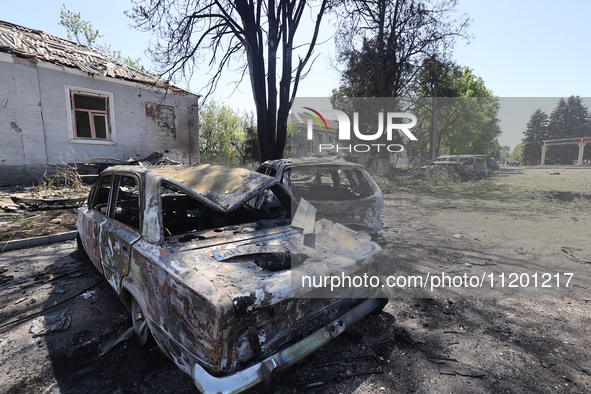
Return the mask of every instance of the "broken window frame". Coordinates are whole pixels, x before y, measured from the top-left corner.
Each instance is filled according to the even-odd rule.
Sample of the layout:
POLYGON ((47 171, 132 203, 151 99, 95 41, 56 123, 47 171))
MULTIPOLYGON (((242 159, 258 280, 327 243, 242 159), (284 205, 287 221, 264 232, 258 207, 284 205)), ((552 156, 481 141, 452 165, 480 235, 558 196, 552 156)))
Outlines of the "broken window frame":
POLYGON ((75 143, 101 144, 116 145, 116 130, 114 122, 113 103, 113 94, 109 92, 66 85, 66 96, 69 107, 67 112, 70 142, 75 143), (78 108, 75 104, 75 95, 105 100, 105 110, 99 109, 78 108), (78 132, 79 128, 76 117, 76 112, 88 114, 91 131, 91 137, 81 137, 78 132), (105 129, 105 138, 97 137, 97 132, 95 122, 95 117, 104 117, 105 129))
POLYGON ((113 187, 113 180, 114 176, 110 174, 99 176, 96 182, 96 186, 94 187, 92 196, 91 196, 89 205, 89 209, 94 210, 100 213, 106 217, 108 215, 111 198, 111 191, 113 187), (104 190, 104 196, 101 196, 101 191, 104 190), (102 200, 106 196, 106 201, 102 200))
POLYGON ((142 206, 142 201, 141 184, 140 180, 135 174, 127 173, 121 173, 116 175, 111 188, 111 194, 110 209, 108 215, 109 218, 131 228, 140 234, 142 233, 142 215, 143 211, 142 206), (136 199, 135 207, 131 204, 131 208, 135 208, 137 210, 137 217, 134 221, 130 221, 130 217, 122 212, 126 210, 121 206, 130 205, 128 203, 136 199), (129 179, 134 181, 135 183, 131 192, 123 189, 129 187, 129 185, 123 183, 124 179, 129 179), (126 199, 123 200, 122 194, 126 192, 126 199))
POLYGON ((299 178, 294 181, 292 178, 293 167, 289 167, 284 171, 282 181, 285 187, 292 192, 296 198, 302 197, 310 201, 316 201, 321 200, 325 201, 336 200, 348 201, 353 200, 371 197, 375 192, 368 180, 359 169, 354 168, 317 165, 313 167, 309 166, 299 166, 295 167, 295 171, 301 174, 305 172, 309 173, 308 181, 303 181, 299 178), (318 188, 319 187, 327 189, 323 194, 315 197, 301 192, 306 189, 318 188), (332 197, 328 197, 331 193, 327 190, 332 187, 336 191, 341 190, 342 197, 338 198, 333 193, 332 197), (343 198, 346 192, 350 193, 347 198, 343 198))
POLYGON ((138 176, 132 173, 124 173, 104 174, 100 175, 95 184, 89 197, 89 209, 104 215, 106 219, 113 220, 126 226, 141 234, 143 221, 142 183, 138 176), (127 178, 135 180, 138 215, 137 226, 125 221, 121 221, 120 215, 117 211, 118 204, 120 203, 120 195, 122 178, 127 178), (100 198, 101 188, 107 192, 107 202, 100 198))
MULTIPOLYGON (((160 245, 172 242, 176 239, 183 242, 180 237, 203 233, 209 231, 215 231, 220 228, 240 226, 258 222, 263 219, 271 221, 278 221, 290 219, 290 208, 285 205, 287 203, 292 204, 294 200, 277 184, 267 187, 258 194, 243 202, 229 211, 221 210, 205 198, 199 197, 170 182, 164 180, 158 183, 158 200, 160 227, 160 245), (194 228, 187 228, 182 231, 170 231, 177 226, 170 226, 175 220, 170 220, 166 216, 175 214, 174 210, 166 209, 172 206, 164 203, 165 197, 187 198, 193 202, 184 204, 185 208, 199 203, 199 216, 204 215, 205 220, 197 216, 193 216, 199 224, 194 228), (273 217, 272 211, 275 207, 279 213, 282 207, 285 214, 273 217), (246 220, 227 220, 233 218, 238 219, 243 215, 251 215, 246 220), (267 211, 262 208, 266 204, 267 211), (254 216, 266 216, 259 218, 254 216), (165 190, 171 192, 166 194, 165 190)), ((198 209, 197 207, 185 210, 185 214, 198 209)), ((186 220, 191 220, 187 216, 186 220)))

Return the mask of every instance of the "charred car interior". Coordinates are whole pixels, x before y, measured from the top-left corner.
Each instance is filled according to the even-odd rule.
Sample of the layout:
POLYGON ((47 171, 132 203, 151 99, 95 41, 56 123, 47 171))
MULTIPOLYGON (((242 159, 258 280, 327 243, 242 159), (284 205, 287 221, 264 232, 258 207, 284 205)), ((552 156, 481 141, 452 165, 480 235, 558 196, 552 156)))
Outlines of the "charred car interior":
MULTIPOLYGON (((77 221, 79 246, 104 276, 131 312, 133 326, 140 343, 145 343, 150 332, 164 353, 170 357, 180 369, 192 376, 197 387, 203 392, 238 392, 270 379, 272 372, 294 364, 342 332, 351 324, 384 305, 376 293, 327 294, 303 287, 297 279, 302 276, 352 274, 376 267, 381 249, 369 236, 325 219, 317 220, 315 208, 297 209, 307 204, 305 200, 298 205, 278 180, 255 172, 210 165, 182 166, 114 166, 102 172, 90 194, 88 207, 80 208, 77 221)), ((332 178, 346 172, 321 172, 321 177, 332 178)))
POLYGON ((287 224, 290 212, 279 204, 272 190, 265 191, 262 198, 254 197, 231 212, 221 212, 170 184, 162 183, 160 187, 160 193, 162 208, 164 239, 169 240, 174 239, 184 243, 193 238, 192 234, 221 227, 230 226, 267 220, 285 219, 278 223, 287 224))
POLYGON ((384 225, 379 218, 384 203, 381 190, 362 165, 346 161, 339 157, 313 157, 267 161, 259 167, 258 172, 272 176, 284 185, 298 202, 302 198, 308 201, 317 208, 319 217, 323 217, 358 230, 362 230, 375 235, 384 225))

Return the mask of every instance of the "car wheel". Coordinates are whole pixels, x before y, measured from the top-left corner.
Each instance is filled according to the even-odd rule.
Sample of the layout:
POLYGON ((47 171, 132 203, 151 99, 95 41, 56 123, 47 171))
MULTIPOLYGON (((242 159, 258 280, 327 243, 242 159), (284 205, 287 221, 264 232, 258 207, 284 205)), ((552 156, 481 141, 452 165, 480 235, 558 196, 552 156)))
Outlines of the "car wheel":
POLYGON ((132 319, 134 331, 138 340, 141 345, 145 345, 148 341, 150 334, 149 328, 146 321, 144 314, 135 298, 132 298, 131 303, 131 309, 132 319))

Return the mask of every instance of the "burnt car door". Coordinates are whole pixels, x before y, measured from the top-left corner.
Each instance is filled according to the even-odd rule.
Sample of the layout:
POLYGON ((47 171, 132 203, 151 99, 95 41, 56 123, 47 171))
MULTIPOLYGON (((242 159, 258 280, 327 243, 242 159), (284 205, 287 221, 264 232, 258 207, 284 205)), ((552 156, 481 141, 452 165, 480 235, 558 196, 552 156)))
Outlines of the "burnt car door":
POLYGON ((120 294, 121 286, 121 279, 128 274, 132 248, 133 244, 140 239, 141 235, 140 223, 141 209, 139 180, 135 175, 115 175, 111 190, 110 207, 106 219, 100 227, 100 238, 99 236, 101 262, 104 276, 114 289, 120 294))
POLYGON ((109 201, 111 192, 113 176, 110 174, 104 174, 99 177, 89 198, 88 207, 84 212, 82 216, 82 228, 80 229, 81 241, 87 254, 92 262, 102 274, 103 270, 101 263, 99 242, 100 228, 107 218, 107 214, 109 206, 109 201))

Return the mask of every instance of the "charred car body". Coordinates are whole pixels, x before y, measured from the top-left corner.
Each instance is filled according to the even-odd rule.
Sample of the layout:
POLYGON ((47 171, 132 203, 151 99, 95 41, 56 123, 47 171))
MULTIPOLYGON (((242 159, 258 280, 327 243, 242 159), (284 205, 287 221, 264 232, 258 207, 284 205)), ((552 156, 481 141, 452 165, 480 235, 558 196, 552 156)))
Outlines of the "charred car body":
POLYGON ((369 233, 377 233, 383 226, 380 215, 384 205, 384 201, 381 190, 362 165, 346 161, 338 157, 308 157, 304 158, 272 160, 263 163, 257 171, 273 177, 290 191, 296 200, 303 198, 311 203, 317 210, 319 216, 345 225, 351 228, 365 231, 369 233))
POLYGON ((326 220, 315 220, 313 209, 300 209, 305 203, 299 204, 292 227, 290 210, 297 205, 282 186, 273 178, 246 170, 207 165, 184 166, 115 166, 102 172, 90 194, 87 207, 80 208, 78 214, 79 245, 131 311, 134 329, 141 343, 145 343, 150 332, 159 346, 183 371, 191 375, 197 387, 203 392, 238 392, 269 379, 273 371, 288 367, 314 351, 359 319, 385 304, 380 300, 356 293, 354 298, 313 298, 312 289, 301 286, 297 278, 304 275, 356 274, 362 268, 373 267, 381 250, 367 235, 326 220), (295 228, 295 221, 305 224, 295 228))
POLYGON ((414 169, 415 175, 422 176, 440 171, 448 173, 451 177, 465 181, 475 179, 482 179, 491 175, 494 170, 498 170, 498 163, 491 157, 484 155, 449 155, 438 157, 429 164, 414 169))

